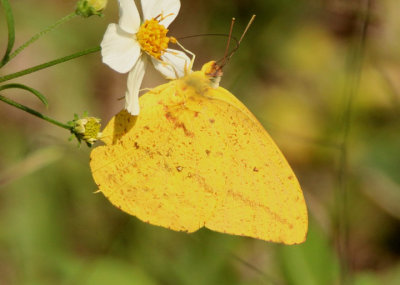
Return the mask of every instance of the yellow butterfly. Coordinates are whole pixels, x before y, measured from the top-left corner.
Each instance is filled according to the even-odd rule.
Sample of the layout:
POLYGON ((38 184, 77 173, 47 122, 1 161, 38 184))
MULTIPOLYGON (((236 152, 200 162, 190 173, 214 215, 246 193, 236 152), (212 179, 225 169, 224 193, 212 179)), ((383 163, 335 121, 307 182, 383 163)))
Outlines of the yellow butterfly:
POLYGON ((213 61, 204 65, 201 71, 192 72, 184 77, 159 86, 140 97, 141 114, 135 117, 123 110, 110 121, 103 132, 104 146, 97 147, 92 151, 90 165, 94 179, 100 190, 116 207, 148 223, 178 231, 193 232, 203 227, 220 232, 287 244, 296 244, 305 241, 308 225, 307 211, 303 195, 296 177, 279 149, 255 117, 236 97, 222 87, 216 87, 218 68, 213 61))

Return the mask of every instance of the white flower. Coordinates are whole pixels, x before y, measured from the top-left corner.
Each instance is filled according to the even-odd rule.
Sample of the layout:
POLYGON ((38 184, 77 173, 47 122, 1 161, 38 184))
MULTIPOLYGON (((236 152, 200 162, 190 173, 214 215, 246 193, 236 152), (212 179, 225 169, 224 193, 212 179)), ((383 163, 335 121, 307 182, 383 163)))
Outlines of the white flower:
POLYGON ((169 79, 174 79, 182 76, 189 71, 190 65, 190 59, 184 52, 168 48, 168 42, 177 43, 175 38, 166 36, 169 24, 176 18, 180 8, 180 0, 141 0, 144 19, 142 23, 137 9, 134 0, 119 0, 120 14, 119 24, 110 24, 107 29, 101 44, 101 51, 103 62, 118 72, 123 73, 129 72, 127 86, 125 107, 130 114, 135 115, 139 115, 139 90, 148 62, 152 63, 156 69, 169 79))

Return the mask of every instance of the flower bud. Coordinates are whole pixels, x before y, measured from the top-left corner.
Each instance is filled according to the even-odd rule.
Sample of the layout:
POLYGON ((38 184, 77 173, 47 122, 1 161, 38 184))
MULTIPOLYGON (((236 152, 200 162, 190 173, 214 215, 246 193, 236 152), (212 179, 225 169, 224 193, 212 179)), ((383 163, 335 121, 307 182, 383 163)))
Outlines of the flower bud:
POLYGON ((103 11, 107 4, 107 0, 79 0, 77 4, 76 13, 77 14, 83 17, 89 17, 93 15, 97 15, 102 16, 102 11, 103 11))
POLYGON ((69 123, 72 126, 71 131, 75 137, 76 137, 79 142, 84 141, 85 141, 88 146, 92 146, 97 140, 101 138, 101 134, 100 129, 101 128, 100 119, 93 117, 85 117, 80 119, 76 116, 75 115, 75 119, 69 123))

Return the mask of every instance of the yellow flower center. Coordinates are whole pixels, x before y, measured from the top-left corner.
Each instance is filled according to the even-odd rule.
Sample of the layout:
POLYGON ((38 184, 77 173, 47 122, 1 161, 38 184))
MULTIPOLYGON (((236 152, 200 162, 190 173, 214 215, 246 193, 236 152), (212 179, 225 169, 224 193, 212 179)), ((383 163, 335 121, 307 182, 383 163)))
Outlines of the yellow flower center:
POLYGON ((154 18, 150 20, 146 20, 140 27, 138 32, 136 36, 139 43, 141 47, 141 49, 151 56, 156 57, 154 58, 160 59, 161 56, 168 47, 168 42, 176 43, 176 39, 173 37, 167 37, 168 30, 163 25, 159 24, 159 21, 154 18))

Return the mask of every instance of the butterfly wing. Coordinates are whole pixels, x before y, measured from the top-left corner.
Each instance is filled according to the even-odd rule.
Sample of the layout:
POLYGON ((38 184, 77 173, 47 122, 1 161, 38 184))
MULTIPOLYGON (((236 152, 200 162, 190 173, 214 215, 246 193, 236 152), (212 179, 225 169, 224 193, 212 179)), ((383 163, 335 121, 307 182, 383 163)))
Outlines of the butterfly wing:
POLYGON ((193 232, 204 225, 205 221, 209 220, 217 204, 224 196, 224 175, 220 172, 224 170, 214 168, 219 162, 207 156, 206 150, 217 153, 215 145, 209 139, 207 127, 199 121, 196 125, 189 124, 198 113, 188 110, 182 103, 182 99, 175 96, 176 88, 173 81, 144 95, 140 98, 141 114, 137 117, 132 116, 123 110, 111 120, 103 132, 105 146, 96 147, 91 154, 91 168, 94 179, 102 193, 118 208, 146 222, 179 231, 193 232), (203 134, 201 138, 194 134, 203 134))
POLYGON ((227 194, 225 199, 219 206, 211 219, 206 222, 206 227, 216 231, 253 237, 265 240, 290 244, 300 243, 305 240, 308 226, 307 210, 302 192, 296 177, 279 149, 262 126, 246 107, 231 94, 222 88, 212 91, 207 96, 217 98, 209 101, 209 113, 212 109, 215 114, 225 114, 224 119, 226 123, 226 136, 231 150, 224 153, 229 156, 231 168, 231 177, 226 181, 227 189, 227 194))
POLYGON ((123 111, 113 118, 103 132, 105 145, 92 150, 91 165, 93 176, 101 191, 118 208, 146 222, 175 230, 192 232, 203 226, 216 231, 290 244, 304 242, 307 230, 307 212, 302 192, 295 176, 283 155, 264 129, 246 107, 230 93, 224 89, 203 88, 198 78, 191 77, 193 89, 185 80, 169 82, 144 95, 140 99, 142 113, 136 118, 123 111))

